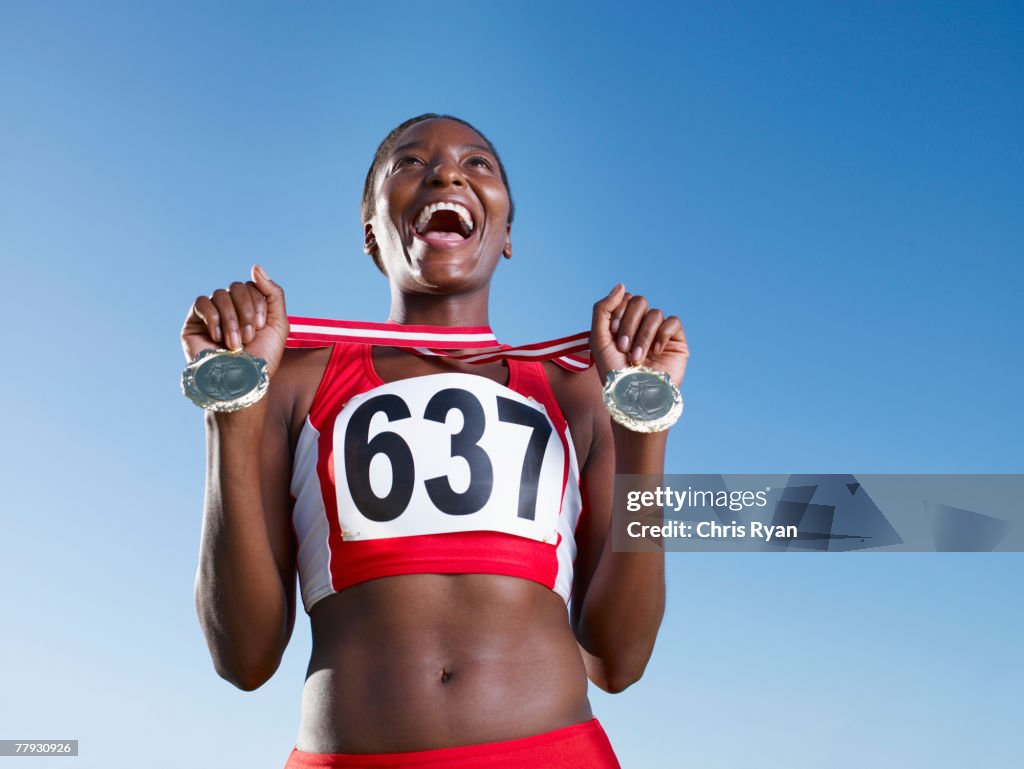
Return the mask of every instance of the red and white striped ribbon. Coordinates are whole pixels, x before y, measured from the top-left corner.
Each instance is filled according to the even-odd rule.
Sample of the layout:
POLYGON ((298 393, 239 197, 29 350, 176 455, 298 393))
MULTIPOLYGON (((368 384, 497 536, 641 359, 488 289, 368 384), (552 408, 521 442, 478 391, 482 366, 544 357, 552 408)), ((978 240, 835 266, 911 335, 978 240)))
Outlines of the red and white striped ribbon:
POLYGON ((500 344, 488 326, 466 327, 452 327, 322 319, 289 315, 290 330, 286 347, 323 347, 340 341, 401 347, 422 355, 444 356, 475 364, 488 363, 503 359, 544 361, 549 360, 568 370, 576 371, 588 369, 592 362, 588 347, 589 331, 552 340, 513 347, 500 344))

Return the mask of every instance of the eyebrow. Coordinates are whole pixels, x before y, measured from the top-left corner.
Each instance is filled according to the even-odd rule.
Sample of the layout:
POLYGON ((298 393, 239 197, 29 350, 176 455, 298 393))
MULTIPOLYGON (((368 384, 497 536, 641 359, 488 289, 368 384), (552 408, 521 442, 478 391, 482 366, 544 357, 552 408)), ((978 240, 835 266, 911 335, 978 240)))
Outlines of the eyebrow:
MULTIPOLYGON (((471 151, 484 152, 488 154, 494 155, 494 151, 486 146, 475 144, 463 144, 458 149, 464 151, 471 151)), ((416 141, 403 144, 395 147, 392 153, 394 155, 410 149, 421 148, 427 146, 422 142, 416 141)))

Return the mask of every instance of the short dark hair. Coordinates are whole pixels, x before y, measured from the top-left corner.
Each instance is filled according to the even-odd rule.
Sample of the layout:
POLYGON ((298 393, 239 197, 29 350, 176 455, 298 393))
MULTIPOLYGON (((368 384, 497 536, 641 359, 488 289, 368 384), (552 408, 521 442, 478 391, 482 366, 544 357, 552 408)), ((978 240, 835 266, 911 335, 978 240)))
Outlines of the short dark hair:
MULTIPOLYGON (((374 191, 377 177, 386 159, 393 149, 400 135, 407 129, 421 122, 432 119, 443 119, 455 121, 469 128, 479 134, 497 161, 502 180, 508 192, 510 205, 508 220, 509 225, 513 222, 515 208, 505 168, 497 151, 491 141, 478 129, 466 120, 448 114, 426 113, 404 121, 388 133, 378 147, 365 179, 361 207, 362 222, 366 223, 375 213, 374 191)), ((374 254, 373 259, 378 268, 384 273, 384 269, 379 259, 379 255, 374 254)))

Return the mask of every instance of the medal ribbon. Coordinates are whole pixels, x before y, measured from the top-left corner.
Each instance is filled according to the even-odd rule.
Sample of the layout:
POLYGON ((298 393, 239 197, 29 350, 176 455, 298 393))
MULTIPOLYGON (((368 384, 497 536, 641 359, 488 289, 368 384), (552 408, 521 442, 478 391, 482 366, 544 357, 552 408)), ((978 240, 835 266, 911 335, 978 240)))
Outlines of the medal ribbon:
POLYGON ((289 315, 290 331, 285 346, 292 348, 328 346, 338 341, 399 347, 419 355, 448 357, 474 364, 488 363, 504 359, 541 361, 550 360, 563 368, 573 371, 585 370, 592 364, 588 345, 589 331, 547 341, 512 347, 500 344, 489 326, 455 327, 322 319, 289 315))

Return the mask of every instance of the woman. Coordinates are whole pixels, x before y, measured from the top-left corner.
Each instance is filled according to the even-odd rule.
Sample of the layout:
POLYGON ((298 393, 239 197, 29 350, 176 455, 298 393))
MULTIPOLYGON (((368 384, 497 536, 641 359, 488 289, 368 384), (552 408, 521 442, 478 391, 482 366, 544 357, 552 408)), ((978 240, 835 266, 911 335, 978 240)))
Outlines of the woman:
MULTIPOLYGON (((473 365, 452 357, 417 355, 403 349, 347 343, 313 349, 284 349, 289 330, 283 291, 257 266, 250 280, 196 299, 182 331, 183 347, 189 360, 205 349, 223 346, 265 359, 271 383, 267 397, 234 413, 207 412, 208 462, 206 505, 196 592, 198 614, 218 673, 245 691, 257 688, 275 672, 294 626, 295 578, 298 571, 313 639, 297 743, 287 766, 619 766, 587 700, 587 678, 609 693, 622 691, 640 677, 652 651, 664 605, 663 554, 614 552, 609 534, 614 473, 661 474, 667 433, 640 433, 612 423, 601 398, 607 373, 641 361, 681 383, 688 353, 681 325, 618 286, 594 305, 590 343, 594 367, 577 374, 547 363, 501 360, 473 365)), ((424 115, 401 124, 382 142, 367 178, 363 203, 365 247, 390 282, 392 323, 442 327, 487 326, 489 284, 500 257, 511 258, 512 203, 503 166, 491 143, 468 123, 446 116, 424 115)))

